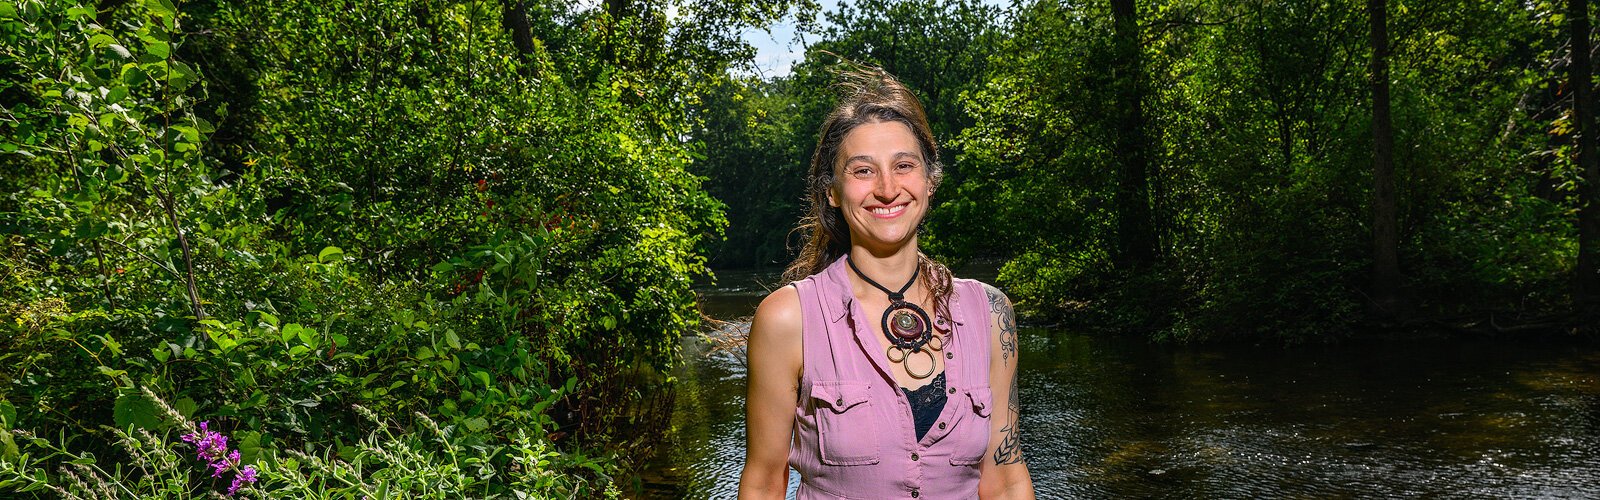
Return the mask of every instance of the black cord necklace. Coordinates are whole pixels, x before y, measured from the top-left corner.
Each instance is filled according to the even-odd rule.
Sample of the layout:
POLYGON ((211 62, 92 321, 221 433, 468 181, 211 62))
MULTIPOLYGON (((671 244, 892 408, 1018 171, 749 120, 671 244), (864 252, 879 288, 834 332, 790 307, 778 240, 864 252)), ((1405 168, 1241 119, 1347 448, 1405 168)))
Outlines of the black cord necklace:
POLYGON ((847 256, 846 261, 855 274, 872 286, 887 294, 890 301, 881 318, 881 325, 884 336, 888 339, 891 345, 885 353, 890 362, 899 363, 907 360, 911 354, 923 353, 928 356, 929 362, 926 371, 919 373, 911 369, 909 361, 903 364, 907 374, 916 379, 922 379, 932 375, 937 363, 932 351, 942 350, 943 341, 933 335, 932 324, 928 314, 918 305, 905 300, 904 294, 915 282, 921 267, 915 268, 911 279, 897 291, 892 291, 868 277, 847 256), (931 350, 924 351, 924 346, 931 350), (897 359, 895 353, 900 355, 897 359))

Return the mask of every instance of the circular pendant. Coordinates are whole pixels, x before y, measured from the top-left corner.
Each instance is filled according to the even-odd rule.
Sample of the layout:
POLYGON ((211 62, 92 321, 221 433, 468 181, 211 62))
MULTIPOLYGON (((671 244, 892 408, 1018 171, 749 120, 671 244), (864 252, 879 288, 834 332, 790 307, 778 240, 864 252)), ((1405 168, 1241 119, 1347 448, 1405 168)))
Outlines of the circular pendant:
POLYGON ((889 341, 891 345, 908 351, 916 351, 928 343, 932 337, 931 321, 927 313, 914 303, 902 301, 894 301, 884 312, 880 324, 883 334, 889 341))
POLYGON ((913 339, 922 335, 924 328, 924 324, 913 314, 905 310, 900 310, 895 312, 891 322, 892 329, 895 336, 905 339, 913 339))
POLYGON ((935 358, 931 352, 918 349, 915 353, 922 353, 927 355, 928 362, 926 370, 920 373, 912 370, 909 354, 905 359, 907 361, 902 365, 908 374, 915 379, 923 379, 932 375, 935 370, 937 363, 935 358))
POLYGON ((891 346, 886 351, 886 358, 893 363, 898 363, 904 360, 908 355, 907 351, 904 350, 897 347, 891 346), (893 355, 897 353, 901 356, 897 358, 893 355))

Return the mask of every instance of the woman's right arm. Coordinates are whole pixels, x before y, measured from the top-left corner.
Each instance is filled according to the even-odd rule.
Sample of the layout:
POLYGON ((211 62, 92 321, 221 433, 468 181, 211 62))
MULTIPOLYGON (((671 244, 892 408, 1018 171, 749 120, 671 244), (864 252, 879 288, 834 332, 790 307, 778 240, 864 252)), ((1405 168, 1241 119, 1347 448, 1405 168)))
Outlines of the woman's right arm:
POLYGON ((746 460, 739 484, 739 499, 783 498, 787 490, 788 470, 787 461, 798 396, 797 391, 803 363, 800 302, 795 287, 785 286, 770 294, 758 307, 750 328, 747 350, 747 441, 746 460))

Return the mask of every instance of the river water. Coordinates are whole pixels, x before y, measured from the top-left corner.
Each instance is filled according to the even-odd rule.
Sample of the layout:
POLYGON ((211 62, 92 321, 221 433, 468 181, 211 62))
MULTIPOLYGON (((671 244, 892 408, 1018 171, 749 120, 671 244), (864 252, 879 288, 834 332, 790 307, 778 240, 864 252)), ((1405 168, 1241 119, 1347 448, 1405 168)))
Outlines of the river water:
MULTIPOLYGON (((1276 497, 1600 498, 1600 347, 1592 342, 1498 339, 1352 341, 1334 346, 1172 346, 1025 326, 1021 329, 1023 448, 1040 498, 1245 498, 1276 497)), ((667 448, 643 476, 645 496, 668 498, 733 498, 743 458, 744 370, 740 355, 714 350, 700 339, 685 340, 685 362, 678 372, 678 396, 667 448)), ((724 287, 701 290, 702 310, 714 317, 728 320, 750 315, 765 290, 748 284, 756 275, 723 276, 724 287)))

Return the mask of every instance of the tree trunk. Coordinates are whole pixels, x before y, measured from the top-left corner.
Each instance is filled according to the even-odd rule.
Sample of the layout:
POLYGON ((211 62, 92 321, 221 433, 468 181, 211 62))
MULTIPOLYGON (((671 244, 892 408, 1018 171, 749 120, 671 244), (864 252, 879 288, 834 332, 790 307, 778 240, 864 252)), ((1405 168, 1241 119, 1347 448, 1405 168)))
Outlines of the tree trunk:
POLYGON ((1581 175, 1578 205, 1579 252, 1574 281, 1574 300, 1580 307, 1600 298, 1600 261, 1600 205, 1600 159, 1597 155, 1594 98, 1592 88, 1592 71, 1590 35, 1590 24, 1587 14, 1587 0, 1569 0, 1569 17, 1571 33, 1571 60, 1569 66, 1570 87, 1573 91, 1573 117, 1576 123, 1577 162, 1581 175))
POLYGON ((523 64, 522 69, 523 74, 529 74, 532 69, 533 57, 536 50, 531 24, 528 15, 526 1, 520 0, 510 0, 503 3, 502 16, 502 24, 504 29, 511 34, 512 41, 523 64))
POLYGON ((1150 206, 1149 179, 1150 148, 1142 106, 1144 91, 1141 42, 1134 0, 1111 0, 1114 25, 1115 58, 1113 70, 1116 81, 1116 108, 1119 114, 1113 152, 1118 164, 1115 204, 1118 212, 1118 252, 1116 258, 1119 267, 1132 270, 1143 268, 1155 259, 1157 247, 1150 206))
POLYGON ((604 0, 604 7, 608 16, 607 39, 602 42, 602 52, 601 56, 604 61, 616 65, 621 65, 616 45, 623 35, 620 31, 622 21, 630 15, 629 0, 604 0))
POLYGON ((1382 316, 1394 316, 1400 301, 1399 287, 1400 277, 1397 252, 1398 236, 1393 157, 1393 132, 1390 113, 1389 54, 1386 25, 1386 0, 1369 0, 1368 5, 1371 23, 1370 40, 1373 53, 1370 65, 1371 74, 1373 153, 1374 168, 1373 231, 1374 259, 1371 288, 1374 312, 1382 316))

